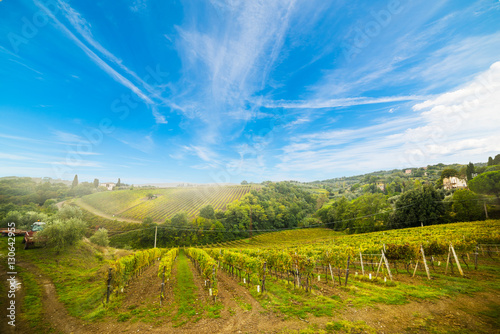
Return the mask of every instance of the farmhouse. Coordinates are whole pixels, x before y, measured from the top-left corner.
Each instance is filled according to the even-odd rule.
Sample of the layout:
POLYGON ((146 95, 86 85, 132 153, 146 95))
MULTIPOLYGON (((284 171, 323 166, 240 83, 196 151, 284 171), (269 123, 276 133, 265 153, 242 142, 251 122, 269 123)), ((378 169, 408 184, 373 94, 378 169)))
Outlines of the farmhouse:
POLYGON ((407 169, 406 171, 405 169, 405 174, 409 175, 413 172, 412 171, 411 169, 407 169))
POLYGON ((110 182, 108 183, 100 183, 99 186, 102 186, 107 188, 107 190, 111 190, 110 191, 114 189, 116 185, 115 183, 110 182))
POLYGON ((458 189, 465 188, 467 187, 467 183, 466 180, 458 178, 459 177, 452 177, 448 178, 444 178, 443 181, 443 187, 445 190, 458 189))

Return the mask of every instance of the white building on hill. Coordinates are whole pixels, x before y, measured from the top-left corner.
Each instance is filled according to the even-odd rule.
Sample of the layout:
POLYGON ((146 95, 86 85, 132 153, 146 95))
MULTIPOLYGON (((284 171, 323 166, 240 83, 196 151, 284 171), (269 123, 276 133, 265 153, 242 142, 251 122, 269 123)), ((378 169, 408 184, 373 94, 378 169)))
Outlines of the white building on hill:
POLYGON ((102 186, 107 188, 107 190, 111 190, 110 191, 114 189, 116 185, 115 183, 110 182, 108 183, 100 183, 99 186, 102 186))
POLYGON ((458 178, 459 177, 452 177, 448 178, 444 178, 443 181, 443 187, 445 190, 458 189, 466 188, 467 187, 467 183, 466 180, 458 178))

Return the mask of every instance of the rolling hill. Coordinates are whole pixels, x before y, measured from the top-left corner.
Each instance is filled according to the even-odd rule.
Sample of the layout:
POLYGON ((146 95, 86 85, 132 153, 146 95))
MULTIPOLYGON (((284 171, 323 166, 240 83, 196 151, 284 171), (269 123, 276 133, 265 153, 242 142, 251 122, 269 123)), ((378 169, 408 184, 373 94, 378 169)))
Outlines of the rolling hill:
POLYGON ((142 220, 150 216, 154 221, 162 222, 180 212, 186 212, 189 217, 194 217, 199 213, 200 209, 207 205, 212 205, 215 210, 225 210, 228 203, 238 200, 252 190, 259 189, 259 186, 253 185, 243 185, 239 186, 209 186, 169 188, 122 190, 101 192, 85 196, 81 198, 81 202, 95 209, 94 213, 117 217, 132 220, 142 220))

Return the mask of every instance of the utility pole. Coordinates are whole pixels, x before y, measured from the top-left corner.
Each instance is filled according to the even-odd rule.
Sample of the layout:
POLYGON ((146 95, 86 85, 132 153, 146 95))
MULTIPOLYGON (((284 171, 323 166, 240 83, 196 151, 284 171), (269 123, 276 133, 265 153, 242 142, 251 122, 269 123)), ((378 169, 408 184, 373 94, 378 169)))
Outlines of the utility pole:
POLYGON ((250 205, 250 226, 249 224, 250 232, 250 238, 252 238, 252 209, 250 205))
POLYGON ((486 219, 489 219, 487 209, 486 202, 483 202, 484 208, 486 219))
POLYGON ((157 225, 155 228, 155 237, 154 244, 154 248, 156 248, 157 238, 157 225))

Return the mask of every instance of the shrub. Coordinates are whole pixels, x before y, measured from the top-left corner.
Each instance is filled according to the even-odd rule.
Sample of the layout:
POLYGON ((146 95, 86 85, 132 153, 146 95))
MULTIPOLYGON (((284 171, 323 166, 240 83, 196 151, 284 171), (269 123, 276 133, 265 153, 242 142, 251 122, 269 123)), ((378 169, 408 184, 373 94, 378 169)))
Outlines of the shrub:
POLYGON ((107 229, 103 228, 99 228, 90 239, 91 242, 97 245, 107 247, 109 244, 108 232, 107 229))
POLYGON ((46 227, 35 235, 37 242, 45 242, 47 246, 56 248, 58 250, 64 249, 66 247, 74 244, 83 238, 85 231, 87 227, 85 222, 76 218, 72 218, 66 221, 57 220, 47 223, 46 227))

